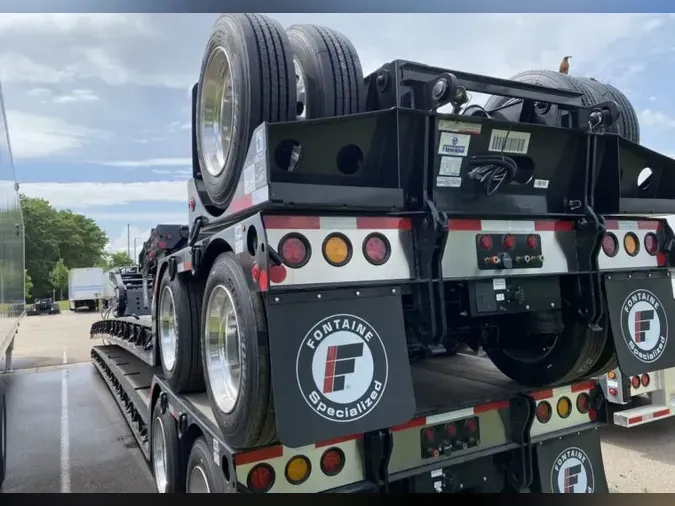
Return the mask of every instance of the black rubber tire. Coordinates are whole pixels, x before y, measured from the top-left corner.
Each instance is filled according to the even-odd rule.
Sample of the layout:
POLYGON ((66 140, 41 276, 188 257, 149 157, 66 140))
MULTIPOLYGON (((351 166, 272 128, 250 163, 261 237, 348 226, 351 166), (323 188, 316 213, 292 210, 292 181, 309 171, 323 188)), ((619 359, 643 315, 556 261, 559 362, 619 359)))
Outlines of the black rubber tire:
POLYGON ((226 209, 234 196, 254 129, 264 122, 281 122, 295 119, 296 91, 291 50, 286 33, 279 23, 261 14, 222 14, 216 22, 204 54, 198 87, 196 121, 196 143, 201 172, 208 195, 216 206, 226 209), (202 112, 200 105, 202 98, 204 75, 210 55, 215 48, 222 48, 228 57, 232 71, 233 90, 236 97, 234 113, 236 119, 232 128, 231 151, 224 161, 221 173, 215 176, 207 171, 201 141, 202 134, 201 125, 202 112))
MULTIPOLYGON (((164 439, 164 446, 166 450, 166 469, 167 485, 165 490, 161 490, 157 487, 157 493, 175 493, 184 491, 185 484, 184 480, 185 474, 178 442, 178 433, 175 420, 167 410, 163 415, 161 412, 160 404, 158 401, 153 409, 152 434, 153 441, 156 435, 155 421, 159 419, 162 425, 164 432, 162 436, 164 439)), ((151 441, 150 447, 153 454, 151 457, 151 463, 153 474, 156 480, 154 465, 154 446, 151 441)))
POLYGON ((214 463, 213 454, 208 446, 204 437, 199 437, 194 441, 188 458, 185 475, 185 489, 187 493, 192 493, 189 489, 189 478, 192 471, 195 467, 199 466, 204 472, 209 489, 209 493, 224 493, 228 492, 228 487, 222 470, 214 463))
POLYGON ((217 257, 211 268, 204 292, 201 329, 203 366, 205 373, 207 391, 215 417, 228 444, 237 449, 251 448, 268 444, 276 439, 276 428, 271 381, 269 346, 260 341, 261 336, 266 336, 266 321, 263 303, 259 294, 250 291, 242 270, 232 253, 224 253, 217 257), (239 346, 244 350, 240 367, 241 380, 239 394, 234 407, 230 413, 226 413, 218 408, 208 379, 207 368, 206 326, 209 296, 217 285, 223 285, 229 290, 234 301, 236 315, 238 320, 240 336, 239 346))
POLYGON ((610 84, 601 82, 593 78, 578 77, 577 79, 594 91, 596 102, 612 100, 616 102, 621 112, 621 116, 616 126, 608 131, 613 133, 617 133, 632 142, 640 143, 640 129, 638 116, 633 106, 626 96, 619 90, 610 84))
POLYGON ((6 397, 1 384, 0 386, 0 490, 1 490, 6 476, 7 454, 7 427, 8 425, 7 416, 6 397))
POLYGON ((157 346, 164 377, 173 390, 177 393, 183 393, 203 391, 205 387, 199 336, 202 294, 196 282, 188 276, 175 275, 173 282, 170 278, 169 269, 165 269, 158 292, 157 346), (165 288, 173 294, 176 322, 177 341, 176 358, 173 370, 169 370, 165 367, 161 343, 161 316, 162 304, 165 288))
MULTIPOLYGON (((341 33, 326 27, 315 25, 303 24, 291 26, 286 30, 294 58, 298 61, 305 75, 305 101, 304 108, 307 119, 339 116, 357 113, 365 111, 366 93, 361 62, 351 41, 341 33)), ((299 108, 295 111, 300 113, 299 108)))
POLYGON ((577 319, 575 311, 571 308, 564 310, 564 329, 552 347, 549 353, 539 359, 526 361, 517 359, 503 349, 498 347, 485 349, 486 354, 498 369, 508 377, 523 385, 534 387, 542 387, 551 386, 583 379, 597 362, 603 351, 608 338, 608 332, 591 332, 585 324, 577 319))

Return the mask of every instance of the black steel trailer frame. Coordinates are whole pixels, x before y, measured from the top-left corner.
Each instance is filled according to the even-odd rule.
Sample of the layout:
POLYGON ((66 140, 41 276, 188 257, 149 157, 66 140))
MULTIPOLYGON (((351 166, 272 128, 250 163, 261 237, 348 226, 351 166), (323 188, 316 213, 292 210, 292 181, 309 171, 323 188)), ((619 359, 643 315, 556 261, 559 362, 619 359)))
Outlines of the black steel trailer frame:
MULTIPOLYGON (((427 423, 413 423, 364 434, 359 451, 366 472, 362 480, 335 488, 327 485, 323 492, 455 492, 466 491, 489 492, 555 491, 546 472, 554 463, 555 457, 567 447, 580 448, 592 461, 591 467, 594 478, 593 492, 607 492, 597 430, 606 423, 606 403, 598 384, 587 385, 596 414, 594 418, 543 434, 536 434, 532 431, 537 401, 547 398, 546 391, 525 390, 496 371, 486 360, 462 355, 436 360, 432 367, 414 367, 414 376, 421 407, 415 418, 426 417, 427 423), (434 417, 444 412, 459 412, 478 405, 484 406, 496 404, 507 433, 503 443, 482 448, 478 446, 461 449, 409 468, 390 471, 390 462, 395 445, 392 435, 401 429, 424 434, 434 417), (438 404, 438 400, 454 397, 454 404, 438 404), (439 490, 439 476, 443 483, 439 490)), ((268 459, 278 456, 272 451, 280 445, 237 452, 229 446, 213 418, 206 393, 177 395, 162 378, 161 368, 153 368, 115 344, 92 347, 92 361, 110 389, 146 460, 152 462, 152 429, 153 412, 169 413, 176 423, 181 458, 185 459, 193 442, 200 437, 204 437, 223 474, 224 493, 248 492, 245 479, 237 474, 241 462, 246 463, 249 455, 261 451, 268 459)), ((324 445, 339 447, 340 439, 324 445)), ((296 453, 301 454, 307 450, 300 448, 296 453)))

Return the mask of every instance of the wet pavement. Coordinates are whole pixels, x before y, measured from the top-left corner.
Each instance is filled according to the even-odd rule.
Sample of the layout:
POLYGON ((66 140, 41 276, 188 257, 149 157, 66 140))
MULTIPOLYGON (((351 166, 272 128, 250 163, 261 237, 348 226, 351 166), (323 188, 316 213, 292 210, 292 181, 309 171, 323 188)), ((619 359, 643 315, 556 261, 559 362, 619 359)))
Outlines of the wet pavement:
POLYGON ((148 466, 104 381, 93 364, 85 363, 53 367, 37 372, 17 372, 0 376, 0 380, 7 386, 8 430, 8 453, 7 476, 2 492, 154 492, 154 480, 148 466))

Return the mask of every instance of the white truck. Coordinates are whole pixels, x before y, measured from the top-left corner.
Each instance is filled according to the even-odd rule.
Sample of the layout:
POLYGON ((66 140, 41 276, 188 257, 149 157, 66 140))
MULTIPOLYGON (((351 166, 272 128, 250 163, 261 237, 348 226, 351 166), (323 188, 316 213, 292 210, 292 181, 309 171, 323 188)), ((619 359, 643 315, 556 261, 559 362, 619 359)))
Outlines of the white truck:
POLYGON ((98 304, 98 300, 102 297, 103 291, 103 270, 100 268, 92 267, 90 268, 74 268, 69 271, 68 282, 69 307, 71 311, 75 311, 81 308, 87 308, 91 311, 96 311, 98 304))

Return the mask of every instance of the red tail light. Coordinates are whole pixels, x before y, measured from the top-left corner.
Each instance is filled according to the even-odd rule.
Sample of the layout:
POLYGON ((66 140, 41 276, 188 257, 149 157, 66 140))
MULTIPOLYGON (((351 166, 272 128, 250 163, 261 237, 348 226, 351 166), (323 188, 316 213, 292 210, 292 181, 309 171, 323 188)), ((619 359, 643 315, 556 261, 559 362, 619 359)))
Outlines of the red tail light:
POLYGON ((648 233, 645 235, 644 242, 645 250, 651 255, 653 256, 657 254, 659 249, 659 244, 657 236, 653 233, 648 233))
POLYGON ((377 233, 372 233, 364 240, 363 251, 365 257, 372 265, 381 265, 387 262, 391 253, 391 248, 388 240, 384 235, 377 233))
POLYGON ((589 412, 591 406, 591 402, 590 397, 587 393, 582 393, 577 396, 576 405, 577 409, 581 414, 585 414, 589 412))
POLYGON ((645 387, 649 386, 650 382, 650 376, 647 374, 643 374, 641 377, 641 383, 643 387, 645 387))
POLYGON ((162 249, 165 249, 167 245, 166 242, 162 241, 158 242, 158 247, 162 249))
POLYGON ((345 457, 343 452, 338 448, 331 448, 326 450, 322 456, 320 462, 320 467, 323 473, 328 476, 334 476, 338 474, 343 470, 345 463, 345 457))
POLYGON ((479 243, 481 247, 485 250, 491 250, 493 246, 493 242, 491 236, 487 235, 481 235, 479 239, 479 243))
POLYGON ((311 252, 309 244, 305 238, 299 234, 294 233, 284 236, 281 240, 278 247, 278 251, 283 261, 288 267, 295 268, 299 268, 305 265, 309 260, 311 252))
POLYGON ((189 209, 191 212, 195 210, 196 204, 195 199, 190 199, 189 202, 189 209))
POLYGON ((267 464, 259 464, 252 468, 248 475, 247 482, 248 489, 254 492, 268 492, 272 487, 275 480, 275 473, 272 467, 267 464))
POLYGON ((615 235, 611 233, 606 233, 602 241, 602 248, 604 252, 608 257, 612 257, 616 255, 618 250, 618 241, 615 235))
POLYGON ((503 241, 505 248, 511 250, 515 248, 515 245, 516 241, 514 236, 509 234, 509 235, 504 236, 503 241))
POLYGON ((537 405, 536 410, 536 416, 538 421, 543 424, 547 423, 551 419, 552 413, 552 409, 550 404, 546 401, 542 401, 537 405))
POLYGON ((538 245, 538 240, 537 236, 533 235, 531 235, 527 237, 527 244, 530 249, 535 249, 538 245))
POLYGON ((632 387, 635 389, 637 389, 639 388, 641 384, 640 377, 638 376, 634 376, 631 380, 632 387))

